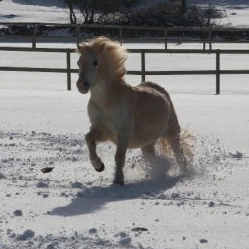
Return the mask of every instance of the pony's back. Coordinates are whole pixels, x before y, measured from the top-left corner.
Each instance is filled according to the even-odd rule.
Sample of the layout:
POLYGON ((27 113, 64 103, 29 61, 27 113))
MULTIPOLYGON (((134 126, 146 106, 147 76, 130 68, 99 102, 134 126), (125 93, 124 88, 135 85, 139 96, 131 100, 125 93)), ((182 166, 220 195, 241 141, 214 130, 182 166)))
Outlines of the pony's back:
POLYGON ((177 116, 176 115, 174 107, 169 94, 165 89, 157 84, 156 84, 152 82, 144 82, 139 86, 152 88, 166 96, 166 97, 170 104, 170 114, 168 128, 168 132, 171 133, 179 134, 180 132, 180 126, 178 122, 177 116))

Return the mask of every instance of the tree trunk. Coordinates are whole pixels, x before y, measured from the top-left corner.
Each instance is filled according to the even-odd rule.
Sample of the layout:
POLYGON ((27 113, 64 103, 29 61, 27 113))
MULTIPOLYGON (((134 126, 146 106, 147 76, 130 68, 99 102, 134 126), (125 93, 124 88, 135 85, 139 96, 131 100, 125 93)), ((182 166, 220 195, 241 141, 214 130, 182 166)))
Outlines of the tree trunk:
POLYGON ((187 10, 187 0, 182 0, 182 14, 185 14, 187 10))
POLYGON ((72 24, 76 24, 77 23, 77 19, 75 14, 74 11, 73 6, 70 2, 69 6, 70 16, 70 23, 72 24))

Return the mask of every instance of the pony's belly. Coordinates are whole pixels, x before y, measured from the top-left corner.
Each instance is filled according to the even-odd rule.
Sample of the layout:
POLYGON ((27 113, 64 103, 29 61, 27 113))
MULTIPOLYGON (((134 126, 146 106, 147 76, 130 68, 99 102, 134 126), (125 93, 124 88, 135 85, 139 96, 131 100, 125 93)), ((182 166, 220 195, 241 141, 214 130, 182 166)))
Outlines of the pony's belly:
POLYGON ((134 127, 133 134, 131 137, 129 144, 129 148, 141 148, 148 145, 155 143, 157 139, 163 135, 167 127, 167 123, 168 121, 167 116, 159 117, 157 116, 147 120, 143 119, 144 120, 140 119, 141 122, 134 127))
POLYGON ((137 137, 132 137, 129 143, 128 148, 134 149, 137 148, 141 148, 148 145, 155 143, 156 141, 160 136, 161 135, 154 135, 146 134, 138 137, 136 136, 137 137))
MULTIPOLYGON (((141 148, 150 144, 155 143, 158 138, 160 137, 159 135, 155 136, 151 136, 147 134, 146 135, 139 137, 136 136, 129 139, 128 148, 132 149, 141 148)), ((109 136, 107 140, 108 140, 117 145, 117 136, 114 134, 111 135, 109 132, 109 136)))

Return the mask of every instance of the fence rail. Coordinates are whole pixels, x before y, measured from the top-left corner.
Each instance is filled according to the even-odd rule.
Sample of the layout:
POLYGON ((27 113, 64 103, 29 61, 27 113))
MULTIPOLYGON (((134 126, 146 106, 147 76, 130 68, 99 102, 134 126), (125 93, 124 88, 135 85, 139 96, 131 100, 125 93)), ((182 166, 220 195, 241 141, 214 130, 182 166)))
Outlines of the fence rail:
POLYGON ((5 26, 14 28, 19 26, 28 27, 29 31, 27 35, 11 34, 5 35, 0 33, 0 39, 4 40, 8 39, 23 38, 29 38, 32 44, 32 48, 36 48, 37 43, 40 38, 47 39, 70 39, 78 43, 83 39, 86 38, 86 34, 82 35, 82 30, 93 30, 101 34, 114 36, 122 41, 127 38, 137 37, 136 32, 139 33, 139 37, 148 37, 148 33, 156 34, 157 39, 159 36, 165 45, 165 49, 168 49, 168 42, 198 42, 203 43, 203 49, 207 49, 212 50, 212 43, 225 43, 229 42, 234 43, 249 43, 249 28, 196 28, 180 27, 176 28, 164 27, 132 26, 128 25, 110 25, 88 24, 69 24, 47 23, 37 23, 29 22, 25 23, 11 22, 0 22, 0 26, 5 26), (39 34, 38 29, 40 26, 48 28, 69 28, 75 31, 70 35, 47 35, 39 34), (217 34, 221 37, 217 40, 217 34), (235 35, 239 33, 239 36, 235 35))
MULTIPOLYGON (((220 56, 224 54, 249 54, 249 50, 205 50, 191 49, 193 50, 185 49, 179 49, 175 50, 169 49, 130 49, 128 53, 139 53, 141 56, 141 70, 137 71, 133 70, 128 70, 126 74, 135 75, 141 75, 142 81, 145 81, 147 75, 216 75, 216 94, 220 94, 220 75, 225 74, 229 75, 234 74, 249 74, 249 70, 220 70, 220 56), (146 71, 146 54, 160 54, 164 53, 171 54, 177 53, 178 54, 215 54, 216 62, 216 66, 214 70, 188 70, 180 71, 176 70, 172 71, 146 71)), ((67 90, 71 90, 71 74, 79 72, 77 71, 79 70, 71 68, 71 54, 76 52, 74 49, 52 48, 32 48, 10 47, 0 47, 0 51, 10 51, 33 52, 62 53, 66 55, 66 68, 48 68, 26 67, 21 67, 0 66, 0 71, 8 71, 31 72, 44 72, 63 73, 67 73, 67 90)))

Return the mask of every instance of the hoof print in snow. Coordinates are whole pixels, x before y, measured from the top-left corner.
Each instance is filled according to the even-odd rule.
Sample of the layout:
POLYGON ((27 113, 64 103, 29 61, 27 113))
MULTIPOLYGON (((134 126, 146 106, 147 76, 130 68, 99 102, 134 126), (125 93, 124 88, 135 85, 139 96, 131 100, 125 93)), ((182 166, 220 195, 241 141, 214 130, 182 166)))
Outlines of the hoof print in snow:
POLYGON ((97 229, 96 228, 92 228, 89 230, 89 234, 97 234, 97 229))
POLYGON ((36 186, 38 188, 48 188, 49 185, 46 183, 42 181, 41 181, 37 183, 36 186))
POLYGON ((48 173, 53 172, 51 171, 55 168, 53 167, 45 167, 47 168, 42 168, 41 171, 43 173, 48 173))
POLYGON ((131 238, 129 237, 123 237, 125 238, 121 238, 119 241, 119 244, 123 246, 129 246, 131 243, 131 238))
POLYGON ((48 198, 49 196, 49 194, 45 193, 43 194, 42 195, 43 198, 48 198))
POLYGON ((18 216, 16 217, 21 216, 23 215, 21 210, 16 210, 13 212, 14 216, 18 216))
POLYGON ((49 244, 46 248, 47 249, 55 249, 56 248, 53 244, 49 244))
POLYGON ((203 244, 208 243, 208 240, 206 239, 200 239, 199 242, 203 244))
POLYGON ((79 189, 83 188, 83 184, 79 182, 73 182, 75 183, 71 183, 71 188, 77 188, 75 189, 79 188, 79 189))
POLYGON ((129 246, 131 243, 131 237, 129 236, 130 235, 124 232, 120 232, 120 233, 116 235, 116 236, 120 237, 119 244, 122 246, 129 246))
POLYGON ((23 241, 28 240, 34 237, 35 235, 34 231, 33 231, 29 229, 27 230, 22 234, 17 236, 17 240, 23 241))
POLYGON ((231 158, 241 160, 243 158, 243 154, 241 152, 237 151, 235 152, 237 153, 229 153, 229 155, 231 158))
POLYGON ((5 179, 7 178, 1 173, 0 174, 0 180, 5 179))
POLYGON ((213 201, 211 201, 208 203, 208 207, 214 207, 215 205, 213 201))
POLYGON ((141 232, 148 231, 148 229, 147 228, 139 227, 134 227, 136 228, 132 228, 131 231, 136 232, 141 232))

